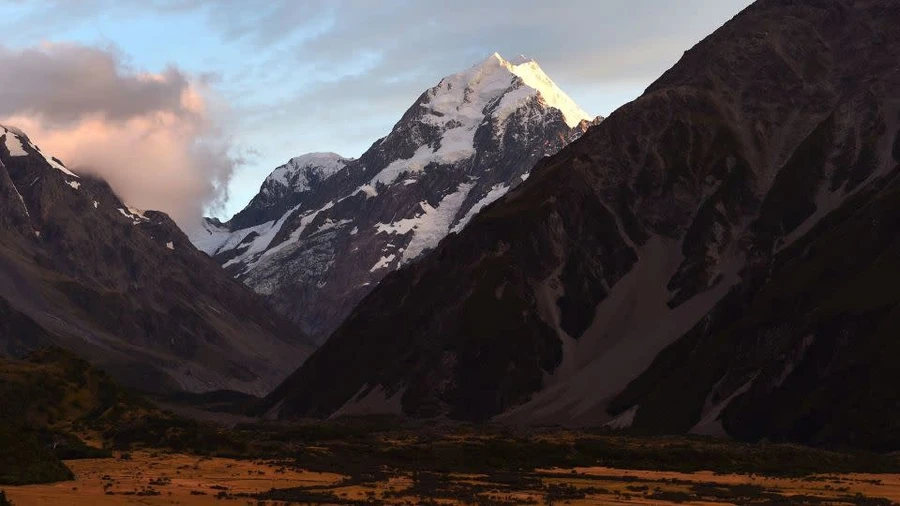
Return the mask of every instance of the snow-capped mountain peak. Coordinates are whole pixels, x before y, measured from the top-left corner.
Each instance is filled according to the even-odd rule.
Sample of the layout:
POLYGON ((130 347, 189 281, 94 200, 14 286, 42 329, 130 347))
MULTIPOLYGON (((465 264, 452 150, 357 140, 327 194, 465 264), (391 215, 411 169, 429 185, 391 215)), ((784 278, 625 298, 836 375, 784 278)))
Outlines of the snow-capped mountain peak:
POLYGON ((507 63, 509 70, 523 80, 524 84, 538 92, 548 106, 555 108, 561 111, 568 126, 573 128, 583 120, 591 121, 593 118, 581 108, 549 78, 535 61, 519 57, 525 60, 517 64, 507 63))
POLYGON ((499 97, 503 97, 500 104, 494 109, 494 114, 500 116, 514 109, 526 100, 539 94, 548 106, 560 110, 570 128, 576 126, 581 120, 592 120, 591 116, 584 111, 549 78, 535 61, 520 55, 514 63, 506 60, 499 54, 495 52, 480 63, 467 70, 444 78, 429 94, 433 97, 430 108, 442 117, 446 115, 450 116, 446 121, 481 117, 486 107, 499 97))
POLYGON ((539 158, 553 154, 586 131, 590 117, 555 85, 533 60, 521 56, 511 63, 495 53, 470 68, 446 77, 418 97, 389 132, 356 160, 347 160, 333 153, 314 153, 295 158, 272 172, 248 206, 225 224, 209 221, 191 237, 196 245, 219 261, 223 266, 318 338, 324 338, 384 276, 435 248, 446 235, 460 231, 479 212, 527 178, 532 167, 539 158))
POLYGON ((543 116, 551 109, 559 110, 568 128, 576 128, 583 120, 592 121, 591 117, 579 107, 544 73, 535 61, 522 57, 519 64, 510 63, 496 52, 481 62, 464 71, 445 77, 417 103, 421 113, 414 124, 402 121, 396 125, 391 135, 408 139, 417 144, 417 149, 408 156, 398 158, 372 178, 367 184, 375 189, 379 184, 389 186, 399 181, 400 175, 420 173, 430 164, 451 165, 471 159, 477 152, 476 133, 488 123, 495 137, 503 139, 510 117, 532 106, 543 116))
POLYGON ((562 112, 568 127, 573 128, 584 119, 589 121, 594 118, 584 111, 547 76, 535 60, 521 55, 509 62, 496 52, 468 70, 444 78, 439 85, 431 90, 433 110, 441 114, 453 116, 451 118, 478 116, 492 101, 503 95, 501 102, 493 112, 501 117, 538 93, 547 106, 558 109, 562 112), (524 87, 519 84, 516 78, 520 80, 524 87))
POLYGON ((341 169, 351 160, 332 152, 313 152, 292 158, 285 164, 275 169, 265 180, 262 191, 266 191, 271 184, 278 184, 289 187, 298 192, 307 190, 310 186, 311 178, 325 179, 341 169))
POLYGON ((10 155, 15 157, 24 156, 28 156, 28 152, 24 149, 26 145, 37 152, 46 160, 48 164, 72 178, 79 178, 79 176, 68 169, 57 159, 43 153, 36 145, 32 144, 27 135, 19 129, 15 127, 0 124, 0 136, 5 136, 5 145, 10 155))

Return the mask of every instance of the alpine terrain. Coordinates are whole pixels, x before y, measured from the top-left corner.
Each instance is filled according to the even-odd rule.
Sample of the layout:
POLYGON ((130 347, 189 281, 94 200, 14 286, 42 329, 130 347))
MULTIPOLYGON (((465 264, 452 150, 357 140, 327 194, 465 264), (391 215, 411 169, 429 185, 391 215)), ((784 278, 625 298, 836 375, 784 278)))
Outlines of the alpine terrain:
MULTIPOLYGON (((551 147, 540 144, 526 155, 517 149, 488 150, 450 172, 440 164, 469 153, 467 110, 443 107, 453 92, 489 107, 490 129, 479 127, 471 138, 506 146, 534 127, 527 121, 499 123, 519 92, 507 93, 497 102, 491 86, 459 86, 452 77, 424 95, 391 133, 359 161, 350 163, 332 183, 360 189, 343 200, 326 197, 284 219, 297 225, 278 231, 262 264, 243 273, 250 285, 271 292, 275 259, 291 256, 328 274, 316 283, 326 286, 352 270, 345 264, 365 261, 355 272, 405 264, 368 295, 320 349, 266 400, 263 410, 287 418, 357 412, 388 412, 519 423, 605 424, 638 432, 726 434, 743 438, 855 445, 900 450, 900 369, 895 361, 900 350, 900 91, 900 3, 893 0, 759 0, 689 51, 638 99, 624 106, 559 153, 539 163, 524 182, 491 205, 482 205, 500 194, 493 171, 516 175, 551 147), (352 238, 364 254, 342 255, 328 236, 352 238), (423 191, 452 178, 454 191, 438 198, 423 191), (436 246, 438 232, 461 230, 436 246), (415 263, 403 263, 430 247, 435 249, 415 263), (369 207, 388 192, 390 205, 369 207)), ((515 114, 534 119, 546 135, 576 124, 563 107, 553 122, 525 107, 515 114)), ((236 249, 234 258, 252 259, 259 251, 251 239, 236 249)), ((505 65, 488 61, 463 77, 505 65)), ((288 278, 309 276, 285 264, 288 278)))
POLYGON ((63 347, 88 358, 128 385, 155 392, 231 389, 258 394, 265 393, 301 362, 311 347, 297 326, 267 308, 263 300, 232 279, 195 247, 165 213, 133 209, 121 201, 104 181, 69 171, 61 161, 42 152, 23 132, 10 126, 0 126, 0 355, 22 357, 33 349, 50 345, 63 347))
POLYGON ((540 158, 553 154, 602 119, 592 119, 549 79, 535 61, 521 58, 510 63, 496 53, 466 71, 446 77, 416 100, 387 136, 375 142, 359 159, 347 159, 333 153, 313 153, 294 158, 270 174, 248 206, 225 224, 210 220, 190 235, 195 245, 221 263, 227 271, 269 300, 275 308, 297 322, 312 336, 323 341, 351 310, 386 275, 435 248, 445 235, 461 231, 475 214, 527 178, 531 168, 540 158))

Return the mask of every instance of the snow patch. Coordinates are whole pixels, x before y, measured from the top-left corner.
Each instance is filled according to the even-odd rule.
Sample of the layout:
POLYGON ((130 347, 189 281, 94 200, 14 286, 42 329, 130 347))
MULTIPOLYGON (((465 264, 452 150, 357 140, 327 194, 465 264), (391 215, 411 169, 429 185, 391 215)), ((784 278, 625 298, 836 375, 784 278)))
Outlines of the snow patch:
POLYGON ((495 201, 508 192, 510 186, 506 184, 498 184, 493 186, 489 192, 480 200, 471 207, 466 214, 450 231, 452 233, 457 233, 462 230, 473 217, 485 207, 495 201))
MULTIPOLYGON (((428 145, 423 145, 418 148, 411 158, 407 159, 399 159, 394 161, 373 177, 368 186, 376 187, 379 184, 390 186, 403 174, 422 172, 426 166, 432 163, 454 163, 460 159, 445 156, 441 149, 435 151, 428 145)), ((470 148, 471 154, 475 151, 470 148)))
POLYGON ((380 414, 389 414, 400 415, 402 412, 402 398, 406 389, 405 387, 391 394, 386 391, 382 385, 378 385, 370 389, 366 383, 345 404, 329 417, 329 419, 338 418, 344 416, 354 416, 380 414))
POLYGON ((378 262, 377 261, 369 271, 370 272, 374 272, 380 269, 389 267, 391 263, 397 257, 393 254, 389 254, 389 255, 381 257, 378 262))
MULTIPOLYGON (((545 381, 546 387, 526 403, 497 417, 503 420, 528 420, 533 423, 561 423, 598 424, 610 421, 606 405, 635 378, 648 368, 659 352, 690 330, 740 279, 740 271, 746 260, 739 254, 727 255, 721 260, 723 279, 709 290, 699 293, 674 309, 667 306, 672 294, 665 287, 683 260, 680 242, 653 235, 637 250, 638 260, 628 273, 612 286, 608 296, 598 305, 591 326, 575 341, 558 326, 558 313, 546 321, 557 324, 557 331, 564 343, 562 362, 545 381)), ((542 284, 549 293, 559 294, 560 283, 556 277, 550 277, 542 284)), ((555 308, 557 297, 552 299, 551 309, 555 308)))
POLYGON ((20 138, 6 127, 2 127, 5 133, 5 144, 10 156, 15 157, 27 156, 28 154, 25 150, 20 138))
POLYGON ((603 425, 614 430, 622 430, 631 427, 637 412, 640 406, 636 404, 612 420, 603 425))
MULTIPOLYGON (((727 437, 727 433, 722 425, 721 416, 726 407, 737 397, 747 392, 752 386, 758 375, 756 374, 728 397, 714 406, 707 408, 701 419, 689 432, 691 434, 704 435, 716 437, 727 437)), ((711 404, 709 399, 707 399, 707 405, 711 404)))
POLYGON ((291 233, 290 238, 286 240, 274 247, 267 250, 262 254, 261 258, 267 257, 277 253, 288 246, 297 242, 305 229, 318 215, 320 213, 333 207, 335 202, 331 201, 318 210, 306 213, 302 216, 299 227, 291 233))
MULTIPOLYGON (((20 130, 16 128, 0 125, 0 129, 5 133, 5 144, 11 156, 15 157, 28 156, 28 152, 25 151, 24 144, 27 140, 27 136, 20 130)), ((43 153, 33 144, 29 144, 50 166, 59 170, 70 176, 78 178, 79 176, 68 170, 65 166, 43 153)))
POLYGON ((170 250, 175 250, 173 242, 170 241, 166 243, 166 248, 170 250))
MULTIPOLYGON (((570 128, 574 128, 583 120, 591 121, 592 117, 584 111, 547 76, 534 60, 530 60, 517 64, 506 62, 506 67, 523 81, 526 86, 537 92, 546 104, 550 107, 560 110, 566 123, 570 128)), ((522 87, 515 91, 504 96, 495 115, 503 119, 533 97, 535 93, 527 93, 522 87)), ((503 59, 494 53, 498 58, 503 59)))
POLYGON ((329 230, 343 227, 353 222, 353 220, 347 219, 338 220, 336 221, 329 218, 313 233, 317 234, 329 230))
POLYGON ((188 234, 190 240, 197 249, 209 255, 214 255, 231 236, 231 233, 226 226, 219 226, 205 219, 204 219, 198 228, 192 231, 188 234))
POLYGON ((66 184, 67 184, 74 189, 77 190, 80 188, 81 183, 80 183, 76 181, 67 181, 66 184))
POLYGON ((17 195, 25 212, 26 216, 30 217, 30 214, 26 204, 22 196, 19 192, 17 188, 13 182, 13 188, 17 195))
POLYGON ((118 208, 118 210, 121 214, 127 218, 131 219, 133 225, 137 225, 143 222, 149 221, 149 219, 144 216, 143 211, 135 208, 128 207, 126 208, 118 208))
POLYGON ((47 163, 56 169, 61 171, 67 175, 74 177, 79 178, 79 176, 69 170, 62 164, 58 162, 52 158, 38 151, 47 163))
POLYGON ((295 192, 302 192, 310 189, 310 176, 314 176, 320 180, 326 179, 342 169, 352 160, 331 152, 316 152, 302 155, 291 159, 285 164, 275 169, 266 179, 263 184, 262 193, 268 193, 267 187, 273 183, 292 188, 295 192))
POLYGON ((424 251, 434 247, 446 236, 455 217, 469 192, 474 185, 470 183, 460 184, 455 192, 445 196, 437 207, 433 207, 426 201, 419 203, 423 213, 412 218, 406 218, 390 224, 378 223, 375 227, 378 233, 402 234, 413 232, 413 236, 402 255, 401 263, 404 263, 417 257, 424 251))
POLYGON ((361 192, 365 194, 367 198, 371 198, 376 197, 378 193, 375 187, 370 184, 366 184, 358 188, 354 195, 361 192))

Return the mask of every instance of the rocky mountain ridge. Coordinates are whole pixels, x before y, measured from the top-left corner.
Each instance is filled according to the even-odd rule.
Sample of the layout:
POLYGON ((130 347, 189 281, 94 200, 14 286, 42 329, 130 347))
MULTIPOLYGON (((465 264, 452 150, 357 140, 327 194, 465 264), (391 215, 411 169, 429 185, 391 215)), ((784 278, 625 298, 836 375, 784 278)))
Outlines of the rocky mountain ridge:
POLYGON ((301 324, 308 333, 322 340, 386 274, 430 251, 449 233, 459 232, 476 213, 525 179, 536 161, 559 150, 601 119, 592 119, 553 83, 534 61, 522 58, 511 63, 495 53, 466 71, 446 77, 416 100, 386 137, 378 140, 358 159, 347 159, 335 154, 311 154, 293 159, 270 175, 249 205, 225 225, 208 220, 203 228, 191 234, 192 240, 237 278, 267 298, 279 310, 301 324))
POLYGON ((689 51, 639 98, 554 156, 541 162, 523 184, 480 212, 459 235, 449 237, 430 254, 386 277, 315 354, 268 398, 260 410, 286 417, 383 412, 532 424, 607 425, 640 433, 692 433, 900 449, 898 371, 893 363, 900 298, 897 292, 896 230, 900 155, 900 69, 893 54, 900 46, 900 3, 884 0, 759 0, 689 51))
POLYGON ((301 362, 310 349, 310 343, 298 328, 269 309, 260 298, 228 277, 216 264, 196 249, 167 214, 135 209, 122 202, 104 181, 71 171, 59 160, 41 151, 24 132, 10 126, 0 126, 0 295, 0 311, 4 316, 0 331, 0 353, 17 357, 43 346, 59 346, 85 356, 128 385, 150 391, 201 391, 229 388, 262 395, 301 362))

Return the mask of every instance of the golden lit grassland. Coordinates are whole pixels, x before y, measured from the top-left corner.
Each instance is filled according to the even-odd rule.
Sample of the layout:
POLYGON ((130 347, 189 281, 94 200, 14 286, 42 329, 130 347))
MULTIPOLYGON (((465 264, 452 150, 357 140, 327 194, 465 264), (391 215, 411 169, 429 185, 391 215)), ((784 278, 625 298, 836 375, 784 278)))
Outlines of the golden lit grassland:
MULTIPOLYGON (((75 480, 51 484, 5 487, 7 495, 15 506, 45 505, 98 506, 128 504, 161 505, 183 504, 195 506, 221 504, 224 496, 259 493, 277 487, 311 487, 334 486, 343 478, 337 474, 296 471, 261 462, 149 452, 136 452, 123 458, 87 459, 67 461, 67 466, 75 473, 75 480)), ((236 504, 256 504, 256 500, 244 497, 236 504)))
POLYGON ((112 458, 66 461, 75 474, 75 480, 52 484, 6 487, 7 494, 15 506, 57 505, 96 506, 128 504, 197 506, 230 504, 279 506, 285 504, 504 504, 558 504, 581 505, 610 504, 729 504, 886 505, 900 502, 900 474, 833 474, 798 477, 780 477, 744 474, 720 474, 704 471, 694 473, 586 467, 567 469, 545 469, 510 474, 434 473, 423 471, 396 471, 360 477, 327 472, 313 472, 295 468, 278 461, 242 460, 202 457, 180 454, 140 451, 112 458))

